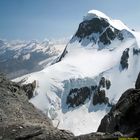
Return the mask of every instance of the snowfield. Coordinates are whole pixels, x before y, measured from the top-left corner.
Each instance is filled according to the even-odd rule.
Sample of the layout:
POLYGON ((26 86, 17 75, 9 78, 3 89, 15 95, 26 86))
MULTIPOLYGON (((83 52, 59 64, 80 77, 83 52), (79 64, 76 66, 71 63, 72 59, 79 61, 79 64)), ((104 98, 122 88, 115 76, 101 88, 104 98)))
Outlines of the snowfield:
POLYGON ((29 101, 41 110, 52 119, 54 126, 58 126, 58 128, 68 130, 72 132, 76 135, 84 134, 96 131, 99 125, 101 120, 104 116, 111 108, 105 104, 99 104, 94 106, 92 103, 92 98, 94 94, 90 97, 91 98, 86 100, 85 104, 72 108, 68 108, 66 103, 66 99, 71 89, 84 87, 86 86, 90 87, 98 84, 102 76, 105 77, 111 81, 111 85, 110 89, 103 89, 106 91, 106 95, 109 99, 110 103, 116 103, 119 98, 124 91, 129 88, 133 88, 135 81, 140 69, 140 55, 133 55, 133 48, 139 49, 140 37, 140 33, 136 33, 131 31, 121 21, 117 20, 113 20, 108 17, 104 14, 95 10, 89 11, 86 17, 84 17, 84 20, 90 20, 96 17, 101 18, 105 18, 110 24, 112 26, 120 30, 124 29, 134 35, 134 37, 128 35, 124 36, 125 38, 123 41, 113 40, 110 45, 106 45, 104 49, 99 50, 97 44, 90 43, 85 47, 83 46, 75 39, 74 43, 70 41, 67 46, 67 53, 61 61, 43 69, 42 71, 29 74, 19 78, 15 79, 15 81, 20 81, 21 79, 25 79, 25 83, 29 83, 36 80, 37 86, 34 93, 34 97, 29 101), (129 47, 128 69, 121 70, 120 62, 123 52, 123 51, 129 47))

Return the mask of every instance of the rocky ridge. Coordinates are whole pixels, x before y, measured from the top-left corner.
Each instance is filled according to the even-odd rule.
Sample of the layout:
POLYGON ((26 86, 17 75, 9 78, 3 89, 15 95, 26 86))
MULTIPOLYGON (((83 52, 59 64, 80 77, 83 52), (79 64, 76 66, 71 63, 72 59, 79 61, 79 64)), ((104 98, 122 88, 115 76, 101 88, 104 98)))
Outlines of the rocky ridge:
POLYGON ((25 139, 23 140, 34 139, 43 140, 47 139, 52 140, 57 139, 55 140, 66 139, 71 139, 73 135, 72 133, 63 130, 59 130, 56 128, 54 128, 49 118, 48 118, 40 111, 35 108, 32 104, 28 102, 28 98, 27 94, 24 90, 25 88, 27 92, 27 89, 32 85, 26 85, 26 88, 22 86, 19 84, 12 82, 8 80, 2 75, 0 75, 0 139, 5 140, 9 139, 12 140, 20 140, 25 139))

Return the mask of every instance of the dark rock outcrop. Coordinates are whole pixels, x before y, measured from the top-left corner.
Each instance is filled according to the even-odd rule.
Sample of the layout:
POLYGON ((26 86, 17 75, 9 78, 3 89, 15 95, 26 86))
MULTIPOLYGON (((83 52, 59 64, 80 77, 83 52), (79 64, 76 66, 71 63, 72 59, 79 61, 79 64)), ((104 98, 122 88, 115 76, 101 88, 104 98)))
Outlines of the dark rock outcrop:
POLYGON ((106 80, 106 87, 107 91, 109 88, 110 90, 111 82, 110 80, 106 80))
POLYGON ((108 90, 109 89, 111 85, 111 81, 110 80, 105 78, 106 77, 101 77, 98 87, 99 89, 102 88, 106 88, 108 90))
POLYGON ((107 45, 111 44, 111 40, 112 41, 116 38, 119 40, 123 40, 124 38, 122 33, 118 30, 112 27, 108 27, 104 33, 99 37, 100 41, 101 42, 105 45, 107 45))
POLYGON ((135 86, 136 89, 140 89, 140 73, 139 73, 136 81, 135 86))
POLYGON ((111 44, 111 40, 112 42, 115 38, 121 41, 124 39, 123 34, 122 32, 115 28, 111 26, 110 25, 108 21, 109 20, 107 20, 103 18, 94 18, 90 20, 86 20, 81 23, 80 24, 78 29, 75 35, 75 37, 78 37, 79 39, 79 43, 80 41, 83 45, 82 40, 83 39, 85 38, 90 40, 90 44, 92 42, 96 44, 97 42, 99 45, 99 49, 102 49, 102 45, 100 47, 100 43, 104 44, 103 45, 107 45, 111 44), (90 35, 93 34, 97 34, 98 32, 98 35, 90 35), (99 36, 99 37, 96 36, 100 35, 99 36))
POLYGON ((94 86, 93 91, 93 97, 92 101, 93 105, 95 105, 104 103, 105 104, 109 104, 109 100, 108 97, 106 97, 105 89, 109 90, 108 89, 110 88, 111 84, 110 80, 106 79, 105 77, 101 77, 100 82, 99 80, 99 85, 98 86, 94 86))
POLYGON ((97 90, 94 95, 93 98, 93 105, 102 104, 102 103, 107 104, 109 103, 109 100, 107 96, 106 98, 105 91, 106 90, 97 90))
POLYGON ((109 104, 109 100, 108 97, 106 97, 105 89, 109 90, 108 89, 110 88, 111 84, 110 80, 105 78, 106 77, 101 77, 101 78, 98 85, 93 86, 89 87, 83 87, 79 88, 71 89, 68 95, 66 101, 66 105, 67 103, 68 107, 75 107, 80 105, 85 104, 85 102, 86 100, 91 98, 91 94, 93 94, 93 98, 92 101, 93 105, 102 104, 102 103, 107 104, 109 104))
POLYGON ((140 53, 140 49, 133 48, 133 55, 139 55, 140 53))
POLYGON ((101 18, 102 19, 96 18, 91 19, 93 20, 88 20, 84 21, 81 23, 80 24, 78 29, 75 35, 76 36, 82 39, 83 38, 92 34, 93 33, 99 33, 103 32, 104 28, 108 27, 109 25, 109 24, 105 19, 101 18))
POLYGON ((36 85, 36 81, 33 82, 28 84, 26 84, 22 85, 22 89, 27 93, 25 94, 29 97, 27 98, 30 99, 33 97, 33 93, 35 89, 36 85))
POLYGON ((128 65, 129 52, 129 48, 128 48, 124 50, 122 55, 121 58, 120 64, 122 69, 123 70, 128 68, 129 64, 128 65))
POLYGON ((101 87, 105 88, 106 85, 104 84, 106 84, 105 77, 101 77, 99 84, 99 89, 101 87))
POLYGON ((122 95, 118 102, 111 110, 102 120, 100 125, 98 129, 99 132, 104 132, 113 133, 117 131, 119 131, 124 134, 132 134, 133 136, 137 136, 136 134, 140 129, 140 107, 139 109, 140 103, 140 89, 129 89, 122 95))
POLYGON ((69 95, 68 94, 66 103, 68 106, 69 107, 74 107, 84 104, 86 100, 90 98, 91 93, 91 89, 88 87, 83 87, 81 88, 77 89, 79 88, 71 89, 69 95))

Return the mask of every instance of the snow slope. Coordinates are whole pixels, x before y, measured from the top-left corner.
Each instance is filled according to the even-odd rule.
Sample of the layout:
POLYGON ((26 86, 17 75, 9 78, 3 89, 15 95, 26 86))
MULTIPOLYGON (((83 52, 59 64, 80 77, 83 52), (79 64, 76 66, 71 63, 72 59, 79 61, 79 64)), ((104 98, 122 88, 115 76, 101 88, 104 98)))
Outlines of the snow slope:
POLYGON ((66 47, 64 51, 60 57, 59 62, 52 65, 46 68, 39 72, 37 72, 15 79, 15 81, 19 81, 24 78, 25 83, 33 82, 35 79, 37 84, 35 91, 34 96, 30 101, 32 103, 38 108, 42 110, 47 115, 53 120, 54 125, 61 129, 66 129, 72 131, 76 135, 84 134, 96 131, 99 125, 101 120, 104 116, 110 109, 110 104, 114 104, 119 98, 124 91, 128 88, 134 87, 134 83, 136 79, 138 73, 140 69, 140 60, 139 45, 140 41, 138 37, 140 33, 135 33, 131 31, 120 21, 111 19, 104 14, 95 10, 93 10, 88 12, 81 25, 66 47), (100 81, 103 76, 111 82, 110 88, 100 87, 104 91, 106 96, 109 100, 109 104, 102 103, 94 105, 93 102, 93 98, 95 98, 95 92, 93 89, 94 86, 99 86, 100 81), (92 21, 91 20, 101 23, 101 27, 105 27, 100 31, 92 32, 87 29, 92 21), (86 91, 89 96, 83 95, 78 96, 86 86, 86 91), (68 99, 71 99, 73 102, 72 106, 68 103, 68 99), (126 51, 129 47, 129 51, 125 53, 125 49, 126 51), (77 91, 79 88, 78 92, 70 93, 73 91, 77 91), (134 54, 134 49, 137 50, 134 54), (76 105, 77 102, 81 104, 76 105), (121 33, 121 39, 119 38, 121 33), (107 33, 107 28, 109 30, 107 33))

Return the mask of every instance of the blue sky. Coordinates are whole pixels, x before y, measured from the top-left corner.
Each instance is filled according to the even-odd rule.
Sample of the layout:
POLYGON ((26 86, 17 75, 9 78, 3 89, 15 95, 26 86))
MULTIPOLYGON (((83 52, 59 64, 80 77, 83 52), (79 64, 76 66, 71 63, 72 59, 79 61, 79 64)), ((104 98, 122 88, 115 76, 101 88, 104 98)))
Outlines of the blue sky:
POLYGON ((140 31, 140 0, 0 0, 0 38, 11 40, 19 39, 26 40, 36 39, 41 40, 45 38, 57 38, 68 37, 74 34, 74 33, 78 27, 79 23, 81 22, 83 17, 89 10, 94 9, 99 10, 103 12, 109 16, 113 18, 122 20, 126 24, 130 27, 140 31))

